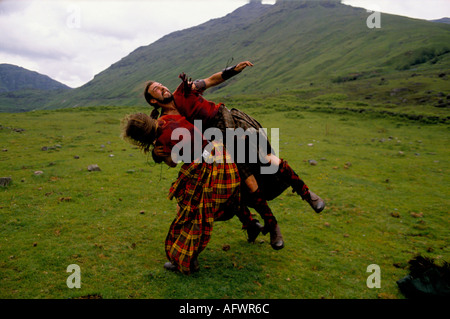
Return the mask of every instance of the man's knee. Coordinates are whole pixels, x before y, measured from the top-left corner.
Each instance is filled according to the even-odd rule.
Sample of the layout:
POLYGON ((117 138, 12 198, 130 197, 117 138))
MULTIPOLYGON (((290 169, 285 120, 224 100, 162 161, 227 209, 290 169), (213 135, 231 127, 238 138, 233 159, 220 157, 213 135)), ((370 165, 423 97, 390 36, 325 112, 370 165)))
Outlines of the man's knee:
POLYGON ((255 175, 250 175, 245 181, 245 183, 251 193, 255 192, 258 188, 258 185, 255 177, 253 176, 255 175))

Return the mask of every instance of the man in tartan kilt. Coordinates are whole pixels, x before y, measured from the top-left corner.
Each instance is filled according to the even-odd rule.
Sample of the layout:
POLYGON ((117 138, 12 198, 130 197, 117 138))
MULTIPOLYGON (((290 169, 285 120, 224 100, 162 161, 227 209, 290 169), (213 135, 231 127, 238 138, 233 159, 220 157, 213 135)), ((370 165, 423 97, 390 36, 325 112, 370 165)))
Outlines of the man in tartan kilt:
POLYGON ((260 227, 252 217, 248 210, 241 206, 240 193, 240 187, 241 181, 237 167, 221 143, 214 141, 209 143, 201 137, 201 133, 196 131, 195 127, 179 114, 162 116, 157 121, 144 114, 140 113, 126 117, 123 122, 124 126, 122 136, 129 142, 140 147, 145 152, 149 152, 153 145, 161 145, 170 155, 164 158, 165 163, 172 167, 176 166, 176 156, 180 151, 191 150, 196 136, 200 136, 202 153, 201 157, 197 157, 192 152, 190 160, 185 160, 179 172, 177 180, 172 184, 169 193, 169 199, 175 198, 177 202, 177 215, 171 225, 165 241, 165 250, 169 262, 163 266, 170 270, 178 270, 185 274, 189 274, 199 269, 197 256, 204 250, 210 239, 214 221, 227 219, 236 214, 247 230, 250 237, 256 238, 260 231, 260 227), (173 138, 172 133, 176 128, 184 128, 190 133, 186 138, 173 138))
MULTIPOLYGON (((149 81, 145 89, 144 95, 148 103, 153 106, 152 117, 157 119, 159 115, 157 109, 162 108, 162 114, 180 114, 193 124, 195 120, 201 120, 205 130, 215 126, 223 132, 222 136, 225 140, 226 129, 241 128, 247 131, 253 130, 258 133, 258 138, 264 138, 267 149, 265 160, 277 167, 276 173, 266 177, 260 173, 261 163, 253 164, 236 161, 241 178, 246 186, 242 191, 246 205, 254 208, 262 217, 265 223, 263 233, 270 233, 272 247, 277 250, 284 248, 284 242, 279 225, 269 206, 266 201, 276 197, 284 191, 289 186, 318 213, 324 209, 326 203, 317 195, 310 191, 308 187, 289 165, 286 160, 278 158, 275 154, 265 134, 260 134, 262 127, 257 121, 245 113, 236 109, 228 110, 222 103, 216 104, 203 98, 202 94, 206 89, 217 85, 239 73, 248 66, 254 66, 251 62, 245 61, 214 74, 208 78, 191 82, 184 73, 180 75, 182 82, 173 94, 160 83, 149 81)), ((155 161, 160 161, 162 157, 167 156, 160 147, 155 147, 153 154, 155 161)), ((259 145, 250 144, 247 151, 260 153, 259 145)))

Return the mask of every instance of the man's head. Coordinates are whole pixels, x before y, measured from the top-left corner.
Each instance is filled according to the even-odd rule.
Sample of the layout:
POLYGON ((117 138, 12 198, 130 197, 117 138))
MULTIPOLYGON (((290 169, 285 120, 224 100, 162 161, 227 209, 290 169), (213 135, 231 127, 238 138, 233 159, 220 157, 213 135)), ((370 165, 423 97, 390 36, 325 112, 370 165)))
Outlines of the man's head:
POLYGON ((145 98, 148 103, 154 107, 157 108, 161 106, 161 104, 167 104, 173 101, 173 96, 171 92, 164 86, 157 82, 152 81, 148 82, 145 88, 144 95, 145 98))

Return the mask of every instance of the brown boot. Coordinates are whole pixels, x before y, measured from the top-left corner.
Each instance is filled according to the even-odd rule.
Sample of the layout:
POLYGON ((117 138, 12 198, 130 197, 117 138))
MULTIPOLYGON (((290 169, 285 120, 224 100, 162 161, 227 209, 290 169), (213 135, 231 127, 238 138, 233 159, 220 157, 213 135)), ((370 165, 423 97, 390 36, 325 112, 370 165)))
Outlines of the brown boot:
POLYGON ((263 229, 264 228, 257 219, 254 219, 247 228, 248 240, 249 243, 254 243, 256 239, 263 229))
POLYGON ((278 224, 277 224, 274 229, 270 231, 270 233, 271 245, 273 249, 278 250, 282 249, 284 247, 284 243, 280 228, 279 228, 278 224))
POLYGON ((316 213, 320 213, 325 207, 325 202, 316 194, 311 191, 309 191, 309 195, 305 196, 304 200, 307 201, 316 213))

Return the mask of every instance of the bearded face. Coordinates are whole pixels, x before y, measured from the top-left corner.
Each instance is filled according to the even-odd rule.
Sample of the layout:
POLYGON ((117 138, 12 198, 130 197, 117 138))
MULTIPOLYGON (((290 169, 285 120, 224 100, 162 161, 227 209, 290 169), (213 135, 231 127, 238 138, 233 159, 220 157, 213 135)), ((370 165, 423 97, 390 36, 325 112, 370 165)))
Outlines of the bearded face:
POLYGON ((156 101, 162 104, 167 104, 173 101, 173 99, 174 99, 172 94, 166 87, 159 83, 155 82, 149 87, 148 92, 156 101))
POLYGON ((162 96, 164 97, 160 100, 157 100, 162 104, 167 104, 174 100, 173 94, 167 89, 165 87, 163 90, 162 96))

